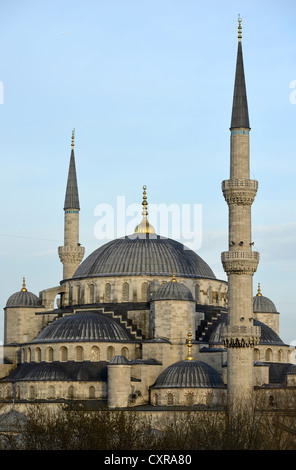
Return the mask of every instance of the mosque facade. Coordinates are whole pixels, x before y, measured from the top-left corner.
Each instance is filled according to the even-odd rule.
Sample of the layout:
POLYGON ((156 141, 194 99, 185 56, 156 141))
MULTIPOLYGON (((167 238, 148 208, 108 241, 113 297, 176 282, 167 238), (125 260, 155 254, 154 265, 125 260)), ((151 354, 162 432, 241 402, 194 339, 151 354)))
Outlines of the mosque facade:
POLYGON ((4 311, 4 360, 0 367, 0 401, 18 403, 93 402, 102 403, 111 409, 122 408, 148 407, 152 409, 180 406, 184 407, 222 405, 233 395, 245 398, 254 393, 261 393, 269 401, 275 392, 293 390, 296 385, 296 368, 292 360, 294 349, 282 341, 279 335, 279 313, 272 300, 262 294, 259 285, 257 293, 253 295, 253 276, 259 261, 259 253, 253 251, 251 220, 251 209, 259 184, 249 178, 249 146, 250 130, 241 40, 241 23, 240 23, 230 136, 230 179, 222 182, 222 191, 229 209, 229 249, 221 254, 221 259, 228 281, 217 279, 209 265, 196 253, 179 242, 157 234, 148 219, 147 187, 143 187, 143 218, 133 233, 105 244, 84 259, 85 250, 79 240, 79 218, 80 208, 75 160, 73 133, 64 208, 64 245, 58 248, 58 254, 63 267, 63 278, 56 287, 45 289, 37 295, 29 291, 24 280, 21 289, 8 298, 4 311))

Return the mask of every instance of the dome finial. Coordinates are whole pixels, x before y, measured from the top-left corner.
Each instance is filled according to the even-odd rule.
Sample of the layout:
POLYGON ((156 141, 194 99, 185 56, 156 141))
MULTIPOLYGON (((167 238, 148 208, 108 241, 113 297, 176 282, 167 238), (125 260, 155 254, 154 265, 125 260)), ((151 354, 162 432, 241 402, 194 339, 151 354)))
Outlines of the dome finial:
POLYGON ((191 325, 189 326, 188 339, 187 345, 188 349, 188 353, 185 359, 186 360, 192 360, 194 359, 192 355, 191 354, 192 343, 191 341, 192 337, 191 330, 191 325))
POLYGON ((175 268, 173 268, 173 274, 171 282, 176 282, 175 272, 175 268))
POLYGON ((21 291, 23 292, 27 292, 25 281, 25 277, 23 277, 23 283, 21 291))
POLYGON ((75 127, 72 131, 71 146, 72 150, 74 147, 74 143, 75 131, 75 127))
POLYGON ((140 224, 136 227, 135 232, 136 233, 151 233, 155 234, 155 231, 152 225, 150 225, 147 219, 148 212, 147 209, 148 204, 147 200, 146 191, 147 187, 145 184, 143 187, 143 200, 142 202, 143 210, 142 212, 143 218, 140 224))
POLYGON ((239 24, 238 29, 238 36, 239 42, 241 42, 242 34, 242 28, 241 24, 242 20, 240 17, 240 14, 238 14, 238 20, 239 24))
POLYGON ((258 283, 258 291, 256 295, 257 296, 262 296, 260 288, 260 283, 258 283))

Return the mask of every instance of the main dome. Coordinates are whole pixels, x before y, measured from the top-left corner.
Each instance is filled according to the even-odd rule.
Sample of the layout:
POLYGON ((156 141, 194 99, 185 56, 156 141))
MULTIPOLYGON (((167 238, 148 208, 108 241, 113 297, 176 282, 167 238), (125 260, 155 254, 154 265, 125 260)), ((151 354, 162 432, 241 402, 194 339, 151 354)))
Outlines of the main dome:
POLYGON ((83 261, 74 274, 73 278, 103 277, 112 276, 137 276, 141 275, 162 276, 171 276, 175 268, 175 276, 194 278, 205 278, 216 279, 214 273, 204 260, 193 251, 177 241, 159 235, 135 233, 135 234, 116 239, 103 245, 92 253, 83 261))

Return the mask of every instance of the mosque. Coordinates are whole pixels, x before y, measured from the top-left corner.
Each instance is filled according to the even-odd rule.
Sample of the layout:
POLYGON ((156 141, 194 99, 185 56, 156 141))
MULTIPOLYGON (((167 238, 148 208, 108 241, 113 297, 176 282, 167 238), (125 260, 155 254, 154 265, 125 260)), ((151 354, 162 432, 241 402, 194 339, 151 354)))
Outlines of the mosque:
POLYGON ((221 254, 221 259, 228 281, 217 279, 209 265, 196 253, 179 242, 157 234, 148 219, 147 187, 143 187, 143 217, 132 234, 111 241, 98 248, 83 261, 85 248, 79 243, 79 216, 80 208, 74 150, 74 132, 72 136, 69 170, 64 205, 64 245, 58 248, 58 254, 63 267, 63 279, 54 287, 44 289, 37 295, 27 290, 25 278, 19 290, 8 298, 4 311, 4 359, 0 367, 0 396, 2 402, 25 403, 52 403, 67 402, 102 403, 111 409, 145 407, 152 409, 168 409, 173 406, 189 407, 218 405, 226 402, 230 396, 248 398, 248 394, 259 393, 269 402, 276 393, 283 393, 296 387, 296 367, 292 362, 293 349, 279 338, 279 313, 273 301, 261 294, 260 284, 253 294, 253 276, 259 261, 259 254, 253 250, 251 223, 251 209, 258 187, 257 181, 249 179, 249 147, 250 129, 242 49, 241 19, 239 19, 238 46, 230 134, 230 179, 222 182, 222 191, 229 210, 229 249, 221 254))

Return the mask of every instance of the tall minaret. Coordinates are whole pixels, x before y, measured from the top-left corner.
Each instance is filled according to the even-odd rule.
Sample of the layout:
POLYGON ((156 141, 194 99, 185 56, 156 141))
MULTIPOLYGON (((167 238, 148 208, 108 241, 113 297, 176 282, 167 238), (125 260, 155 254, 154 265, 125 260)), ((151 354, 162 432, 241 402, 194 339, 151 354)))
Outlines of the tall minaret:
POLYGON ((257 268, 260 253, 252 251, 251 218, 251 206, 254 200, 258 186, 257 181, 249 179, 250 170, 249 145, 250 130, 241 41, 241 21, 239 17, 237 58, 230 135, 230 179, 222 182, 222 191, 229 208, 229 251, 223 252, 221 256, 223 267, 228 277, 228 323, 224 330, 224 343, 227 348, 227 375, 228 397, 230 401, 237 398, 238 400, 251 398, 254 387, 253 370, 253 346, 258 343, 261 330, 253 325, 253 275, 257 268))
POLYGON ((64 208, 65 217, 64 220, 64 246, 58 248, 58 252, 60 259, 63 264, 63 279, 68 279, 72 277, 78 267, 84 256, 85 248, 79 245, 79 214, 80 208, 76 172, 74 150, 74 129, 72 132, 71 153, 67 185, 65 197, 64 208))

